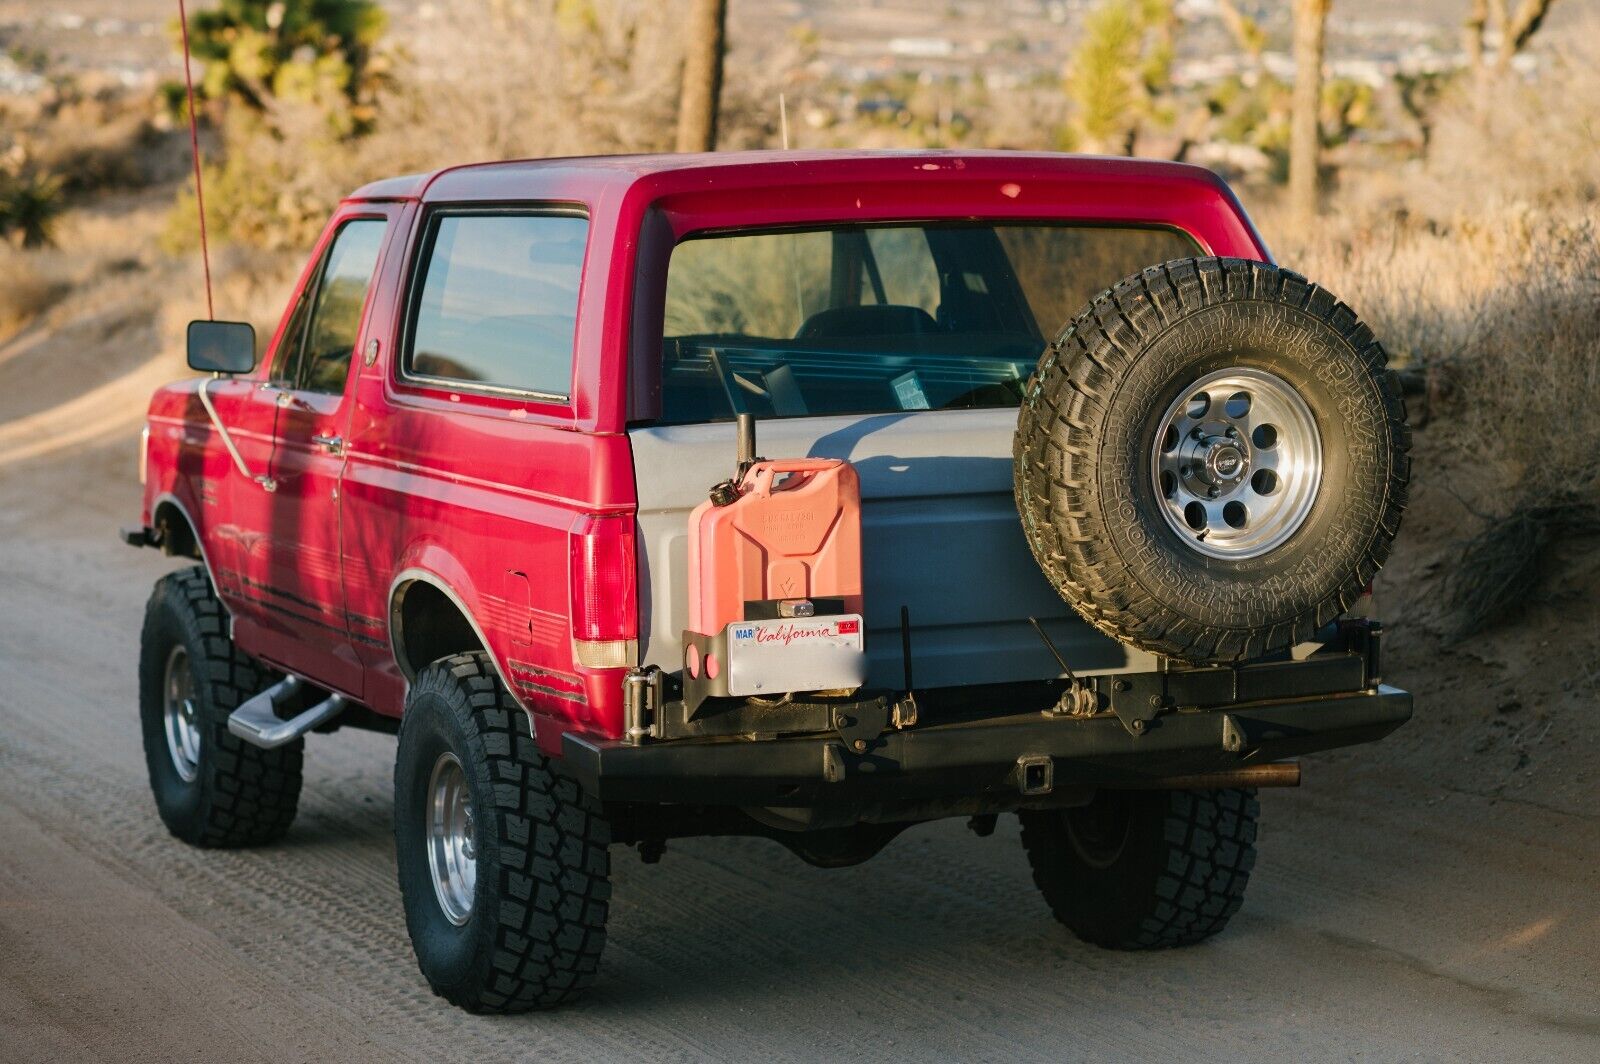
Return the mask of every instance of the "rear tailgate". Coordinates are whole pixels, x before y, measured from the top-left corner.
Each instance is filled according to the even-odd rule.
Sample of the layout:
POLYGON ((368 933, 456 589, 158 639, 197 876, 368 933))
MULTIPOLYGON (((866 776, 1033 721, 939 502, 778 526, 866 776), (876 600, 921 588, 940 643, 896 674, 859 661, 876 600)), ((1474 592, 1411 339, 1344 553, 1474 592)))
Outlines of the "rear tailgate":
MULTIPOLYGON (((1011 438, 1017 415, 1010 408, 774 419, 758 425, 758 453, 768 458, 823 457, 850 460, 861 475, 866 636, 872 686, 901 686, 900 608, 909 608, 916 684, 926 688, 1056 677, 1060 670, 1027 621, 1037 616, 1077 673, 1154 669, 1154 658, 1102 636, 1078 619, 1047 584, 1025 544, 1012 498, 1011 438)), ((689 512, 706 498, 710 485, 733 474, 736 442, 732 423, 630 429, 639 502, 642 661, 673 672, 681 667, 681 633, 687 625, 687 532, 689 512)))

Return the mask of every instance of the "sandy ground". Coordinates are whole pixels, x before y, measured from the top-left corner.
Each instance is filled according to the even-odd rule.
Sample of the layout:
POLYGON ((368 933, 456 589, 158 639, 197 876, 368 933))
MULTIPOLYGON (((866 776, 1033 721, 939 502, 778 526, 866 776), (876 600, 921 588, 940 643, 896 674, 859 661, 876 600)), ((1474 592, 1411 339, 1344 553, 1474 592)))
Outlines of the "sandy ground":
POLYGON ((953 822, 912 830, 867 866, 816 871, 766 840, 676 842, 658 867, 616 851, 616 902, 600 984, 584 1003, 552 1014, 503 1019, 470 1018, 432 998, 410 958, 393 873, 389 790, 391 738, 346 732, 311 740, 301 817, 282 845, 251 852, 198 852, 167 836, 148 796, 136 722, 134 675, 141 607, 151 581, 172 562, 116 544, 112 530, 136 505, 129 448, 118 445, 0 471, 0 840, 0 1060, 35 1060, 696 1059, 1541 1059, 1594 1060, 1599 1055, 1600 825, 1593 816, 1423 783, 1432 745, 1400 742, 1314 761, 1300 792, 1264 792, 1260 864, 1242 915, 1215 942, 1185 951, 1121 956, 1078 944, 1053 923, 1031 886, 1012 820, 983 840, 953 822))
POLYGON ((73 300, 0 346, 0 959, 0 1061, 517 1059, 564 1060, 1002 1060, 1145 1059, 1600 1060, 1600 820, 1594 815, 1597 742, 1593 641, 1600 631, 1592 595, 1538 605, 1518 634, 1448 653, 1428 615, 1426 574, 1448 556, 1455 516, 1442 493, 1420 492, 1403 549, 1378 591, 1391 631, 1390 678, 1418 692, 1418 719, 1382 744, 1311 760, 1303 790, 1264 793, 1260 861, 1243 912, 1218 940, 1186 951, 1125 956, 1080 945, 1051 921, 1028 876, 1013 819, 982 840, 955 821, 911 830, 864 867, 821 872, 768 841, 723 839, 674 843, 658 867, 617 850, 611 936, 597 989, 579 1006, 503 1020, 469 1017, 433 998, 417 972, 403 928, 390 835, 391 738, 343 732, 310 740, 300 818, 282 845, 249 852, 197 852, 165 834, 148 793, 136 719, 136 640, 149 585, 174 562, 119 545, 114 529, 137 515, 134 455, 140 398, 173 364, 148 360, 170 333, 154 309, 183 278, 149 265, 85 277, 73 300))

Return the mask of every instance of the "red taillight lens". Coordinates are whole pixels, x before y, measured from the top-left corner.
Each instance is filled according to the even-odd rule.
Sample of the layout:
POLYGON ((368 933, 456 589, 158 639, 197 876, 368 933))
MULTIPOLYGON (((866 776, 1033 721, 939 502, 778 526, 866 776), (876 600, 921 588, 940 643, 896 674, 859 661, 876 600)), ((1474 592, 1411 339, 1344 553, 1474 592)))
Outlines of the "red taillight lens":
POLYGON ((579 641, 633 640, 637 635, 637 579, 634 518, 632 514, 617 515, 581 515, 572 525, 569 536, 570 569, 569 574, 572 638, 579 641))

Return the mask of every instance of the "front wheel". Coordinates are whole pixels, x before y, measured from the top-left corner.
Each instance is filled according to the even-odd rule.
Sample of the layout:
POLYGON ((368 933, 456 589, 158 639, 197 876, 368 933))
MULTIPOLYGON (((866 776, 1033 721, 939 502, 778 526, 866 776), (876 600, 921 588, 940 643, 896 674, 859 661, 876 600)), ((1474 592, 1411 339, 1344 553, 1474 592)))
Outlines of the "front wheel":
POLYGON ((604 943, 609 894, 609 830, 598 803, 540 753, 530 733, 528 719, 500 683, 486 655, 475 653, 444 658, 422 671, 411 688, 401 723, 396 764, 394 820, 399 880, 411 938, 421 971, 437 995, 476 1013, 510 1013, 559 1004, 575 996, 593 982, 604 943))
POLYGON ((302 781, 303 740, 269 750, 254 747, 229 733, 228 715, 244 701, 268 686, 276 677, 235 646, 229 636, 226 614, 203 568, 195 567, 170 574, 158 581, 147 607, 141 639, 140 710, 144 749, 151 786, 161 818, 174 837, 201 847, 238 847, 272 842, 284 834, 294 819, 302 781))
POLYGON ((1037 885, 1057 920, 1085 942, 1121 951, 1193 945, 1221 931, 1240 907, 1253 864, 1259 805, 1253 790, 1232 789, 1208 791, 1100 791, 1088 805, 1065 810, 1021 812, 1022 840, 1037 885))

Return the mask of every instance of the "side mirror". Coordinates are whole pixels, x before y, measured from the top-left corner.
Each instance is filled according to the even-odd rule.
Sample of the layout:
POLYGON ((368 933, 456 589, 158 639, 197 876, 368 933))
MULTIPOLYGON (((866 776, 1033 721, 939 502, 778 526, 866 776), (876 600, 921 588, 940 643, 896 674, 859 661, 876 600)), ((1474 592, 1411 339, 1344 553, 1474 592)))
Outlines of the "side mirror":
POLYGON ((255 366, 255 336, 253 326, 247 323, 204 320, 196 320, 189 323, 187 331, 187 360, 190 368, 197 371, 234 374, 249 373, 255 366))

